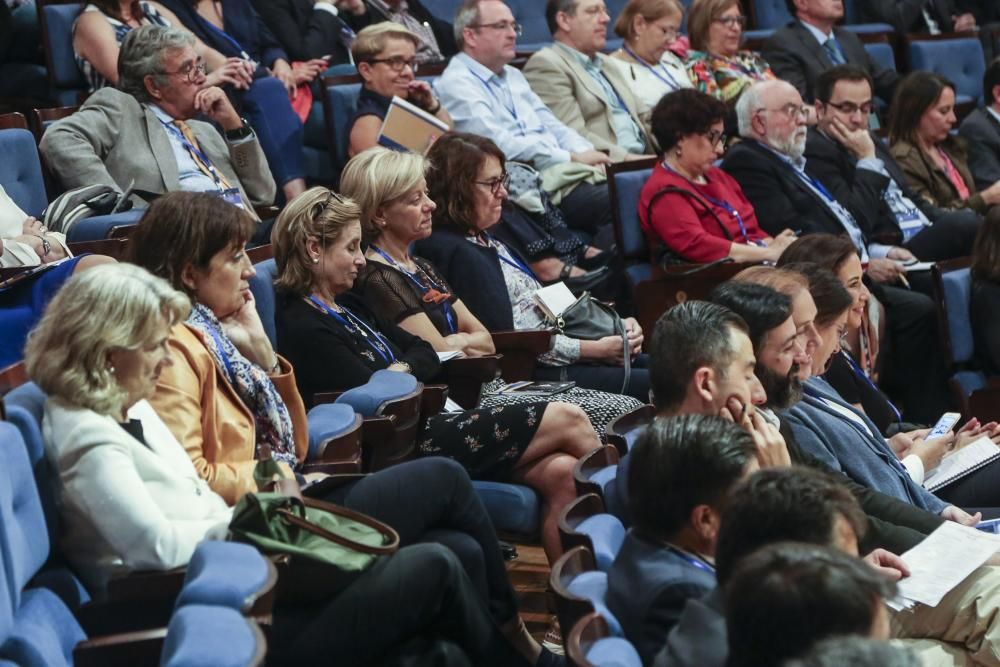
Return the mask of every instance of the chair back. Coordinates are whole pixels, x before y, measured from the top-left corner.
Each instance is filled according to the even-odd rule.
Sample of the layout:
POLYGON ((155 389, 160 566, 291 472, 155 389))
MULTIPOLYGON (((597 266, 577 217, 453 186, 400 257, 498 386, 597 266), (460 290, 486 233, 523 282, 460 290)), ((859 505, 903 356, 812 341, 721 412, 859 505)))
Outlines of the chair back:
POLYGON ((0 114, 0 130, 11 129, 28 129, 27 120, 23 113, 17 112, 0 114))
POLYGON ((737 273, 751 264, 727 262, 715 264, 680 264, 657 270, 655 277, 638 285, 633 288, 633 300, 636 311, 636 317, 644 331, 652 332, 659 317, 676 304, 692 299, 706 299, 710 293, 717 285, 730 279, 737 273))
POLYGON ((0 547, 5 555, 5 566, 7 582, 14 591, 23 589, 45 563, 49 556, 50 542, 40 498, 29 461, 27 447, 16 427, 8 422, 0 422, 0 453, 4 462, 2 475, 6 475, 6 480, 1 477, 3 490, 0 494, 0 547))
MULTIPOLYGON (((638 209, 640 196, 642 188, 651 175, 656 162, 655 158, 617 163, 608 166, 608 184, 613 224, 619 251, 623 256, 627 265, 642 264, 648 265, 650 260, 650 251, 640 221, 638 209)), ((638 282, 637 278, 643 279, 648 278, 648 268, 645 275, 628 276, 633 285, 638 282)))
POLYGON ((645 426, 652 422, 656 415, 656 410, 654 406, 646 404, 618 417, 609 423, 606 428, 607 443, 617 448, 619 455, 625 455, 632 447, 645 426))
POLYGON ((580 618, 567 635, 566 644, 567 663, 573 667, 641 667, 642 663, 637 650, 628 640, 619 636, 612 636, 607 621, 597 612, 580 618))
POLYGON ((322 86, 324 93, 322 99, 327 131, 327 143, 333 159, 335 171, 339 174, 348 160, 349 130, 349 122, 353 117, 356 110, 362 87, 356 75, 341 76, 324 78, 322 86))
POLYGON ((789 13, 785 0, 752 0, 750 7, 754 20, 753 27, 759 29, 775 29, 779 28, 794 19, 789 13))
POLYGON ((391 434, 380 442, 373 442, 365 437, 364 462, 364 471, 375 471, 412 459, 416 454, 416 436, 420 428, 421 402, 423 387, 412 374, 386 370, 380 370, 373 373, 367 384, 346 391, 337 398, 336 403, 349 405, 358 413, 365 417, 377 416, 386 418, 391 421, 391 434))
POLYGON ((310 410, 308 415, 309 435, 309 451, 306 462, 355 462, 360 470, 361 437, 362 419, 349 405, 335 403, 317 405, 310 410))
POLYGON ((450 23, 454 22, 457 12, 462 3, 461 0, 422 0, 421 4, 434 16, 443 21, 450 23))
POLYGON ((255 306, 265 332, 273 347, 277 347, 276 330, 276 295, 274 284, 277 274, 276 262, 273 258, 254 264, 255 274, 249 280, 249 286, 255 300, 255 306))
POLYGON ((614 634, 619 636, 623 635, 619 621, 609 612, 605 603, 607 592, 607 574, 596 569, 593 555, 586 547, 577 546, 564 553, 552 566, 549 582, 550 588, 555 596, 557 616, 565 639, 575 623, 586 614, 596 612, 603 616, 614 634))
POLYGON ((887 40, 881 41, 873 41, 865 42, 863 45, 868 54, 882 67, 891 70, 896 70, 895 54, 891 44, 887 40))
POLYGON ((42 137, 47 129, 55 122, 71 115, 79 109, 79 106, 62 106, 64 107, 46 108, 36 108, 32 110, 30 126, 37 139, 40 143, 42 137))
POLYGON ((40 23, 50 83, 61 105, 77 104, 81 96, 86 94, 88 85, 76 62, 73 49, 73 26, 83 7, 82 3, 75 2, 67 3, 54 2, 50 0, 38 0, 40 23))
POLYGON ((595 494, 588 494, 577 498, 565 508, 558 519, 558 528, 563 549, 567 550, 577 546, 586 546, 594 556, 598 569, 605 572, 609 570, 622 545, 625 535, 625 529, 619 518, 604 512, 604 505, 599 496, 595 494))
POLYGON ((537 0, 512 0, 507 3, 512 11, 515 21, 521 24, 523 32, 517 41, 517 51, 536 51, 551 43, 553 39, 545 17, 545 3, 537 0))
POLYGON ((935 264, 932 268, 933 291, 940 329, 940 336, 946 361, 953 372, 961 365, 971 362, 974 357, 974 348, 970 309, 972 283, 970 258, 961 258, 935 264))
POLYGON ((601 447, 590 452, 576 463, 573 470, 574 482, 578 497, 590 494, 603 498, 605 486, 616 477, 619 458, 619 451, 616 447, 609 444, 601 447))
POLYGON ((0 154, 3 158, 0 162, 0 184, 12 200, 26 213, 40 219, 41 215, 47 204, 47 200, 40 160, 34 136, 26 129, 0 129, 0 154))
POLYGON ((985 58, 981 41, 977 36, 966 36, 959 34, 933 36, 913 35, 907 37, 908 44, 909 71, 926 70, 946 77, 955 85, 956 105, 980 102, 982 95, 982 83, 985 70, 985 58))

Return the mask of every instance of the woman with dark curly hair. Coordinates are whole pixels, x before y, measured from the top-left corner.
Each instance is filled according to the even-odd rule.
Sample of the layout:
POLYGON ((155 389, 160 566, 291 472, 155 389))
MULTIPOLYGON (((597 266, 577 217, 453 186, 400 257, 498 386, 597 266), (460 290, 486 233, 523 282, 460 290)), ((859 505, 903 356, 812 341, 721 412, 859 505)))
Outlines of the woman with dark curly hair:
POLYGON ((655 107, 652 117, 652 131, 665 156, 642 189, 639 204, 639 217, 650 247, 653 261, 657 263, 678 259, 694 262, 710 262, 729 257, 738 262, 775 261, 786 247, 796 239, 789 229, 772 239, 761 228, 752 207, 736 180, 714 165, 723 153, 725 140, 723 125, 727 112, 726 104, 707 94, 693 89, 684 89, 665 95, 655 107))

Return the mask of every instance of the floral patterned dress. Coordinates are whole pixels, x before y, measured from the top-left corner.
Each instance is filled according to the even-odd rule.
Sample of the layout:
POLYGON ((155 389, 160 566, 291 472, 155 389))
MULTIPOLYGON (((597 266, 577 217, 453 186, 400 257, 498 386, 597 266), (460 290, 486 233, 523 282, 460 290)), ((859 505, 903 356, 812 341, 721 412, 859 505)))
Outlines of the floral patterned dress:
POLYGON ((742 51, 729 58, 699 51, 690 51, 687 62, 688 75, 696 89, 713 96, 733 106, 744 90, 755 82, 776 78, 769 65, 759 54, 749 51, 742 51))

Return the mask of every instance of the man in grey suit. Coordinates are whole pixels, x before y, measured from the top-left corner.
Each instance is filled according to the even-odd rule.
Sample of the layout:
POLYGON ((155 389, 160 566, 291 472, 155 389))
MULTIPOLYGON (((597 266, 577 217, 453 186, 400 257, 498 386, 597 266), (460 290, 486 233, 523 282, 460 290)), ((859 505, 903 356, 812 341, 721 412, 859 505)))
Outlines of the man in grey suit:
POLYGON ((968 146, 969 167, 975 179, 977 188, 982 189, 988 188, 1000 179, 1000 57, 991 63, 984 75, 983 96, 988 102, 987 106, 973 111, 961 124, 958 134, 967 140, 968 146))
POLYGON ((92 95, 76 113, 52 125, 45 134, 39 147, 48 165, 67 189, 101 183, 123 191, 131 184, 137 190, 158 194, 177 190, 214 192, 256 216, 252 206, 272 204, 276 189, 261 148, 252 129, 242 120, 219 87, 205 87, 205 68, 194 49, 194 39, 188 32, 149 24, 127 34, 118 59, 119 88, 103 88, 92 95), (209 123, 192 119, 198 114, 220 125, 225 138, 209 123))
POLYGON ((634 96, 621 71, 602 51, 606 44, 606 29, 609 17, 603 0, 547 0, 546 15, 555 43, 536 52, 524 66, 524 74, 533 90, 558 119, 588 140, 599 150, 607 152, 613 160, 618 161, 651 153, 652 142, 648 126, 650 111, 634 96))
POLYGON ((896 71, 884 68, 871 57, 855 34, 835 26, 844 16, 842 0, 786 0, 789 11, 796 19, 777 31, 765 44, 762 52, 775 74, 797 88, 805 101, 812 103, 815 97, 815 82, 819 75, 836 65, 851 64, 864 68, 874 81, 876 94, 885 102, 890 102, 900 77, 896 71))

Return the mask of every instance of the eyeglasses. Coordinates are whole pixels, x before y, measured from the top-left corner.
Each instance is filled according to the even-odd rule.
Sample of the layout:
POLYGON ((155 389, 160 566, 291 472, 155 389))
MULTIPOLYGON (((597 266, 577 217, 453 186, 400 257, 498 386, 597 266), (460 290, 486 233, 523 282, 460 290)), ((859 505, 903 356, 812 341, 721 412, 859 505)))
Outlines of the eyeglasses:
POLYGON ((676 40, 680 34, 680 30, 673 28, 659 28, 665 40, 672 42, 676 40))
POLYGON ((788 117, 793 119, 800 115, 804 118, 808 118, 808 110, 806 106, 802 105, 797 105, 793 103, 790 103, 782 107, 775 109, 760 108, 758 112, 768 111, 769 112, 779 112, 788 117))
POLYGON ((499 177, 486 181, 473 181, 477 184, 489 187, 493 196, 498 196, 501 188, 508 190, 511 180, 510 174, 504 171, 499 177))
POLYGON ((419 66, 419 64, 415 58, 406 59, 400 56, 393 56, 393 57, 381 59, 379 58, 373 58, 366 61, 370 63, 382 63, 386 64, 394 71, 398 72, 402 71, 407 65, 415 75, 419 66))
POLYGON ((481 28, 488 28, 503 32, 513 28, 516 36, 521 37, 523 30, 523 26, 517 22, 505 21, 500 21, 495 23, 485 24, 473 24, 468 27, 476 29, 481 28))
POLYGON ((852 115, 857 112, 859 112, 863 115, 869 115, 873 110, 873 102, 867 102, 860 105, 856 105, 850 102, 838 103, 826 102, 826 105, 838 111, 847 115, 852 115))
POLYGON ((714 130, 710 130, 702 135, 709 141, 713 148, 725 143, 727 139, 727 135, 723 132, 719 132, 714 130))
POLYGON ((321 202, 314 203, 311 213, 311 218, 314 220, 325 211, 330 202, 334 200, 343 205, 345 202, 342 196, 330 189, 326 198, 321 202))
POLYGON ((712 20, 714 22, 723 25, 728 29, 732 29, 733 27, 738 26, 741 28, 745 27, 747 20, 746 16, 731 16, 729 17, 718 17, 712 20))
POLYGON ((207 73, 207 65, 200 59, 196 62, 187 64, 175 71, 162 71, 161 74, 172 76, 175 75, 180 75, 186 78, 189 83, 196 83, 200 75, 204 77, 207 73))

